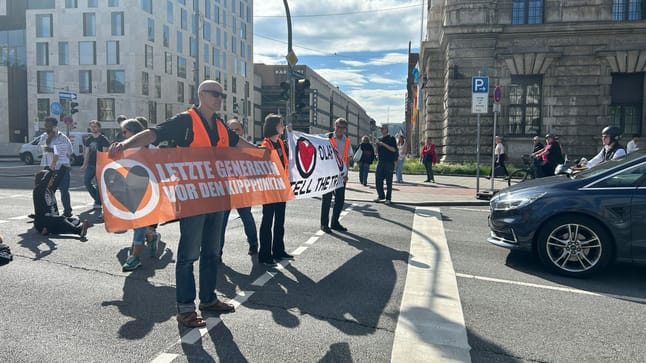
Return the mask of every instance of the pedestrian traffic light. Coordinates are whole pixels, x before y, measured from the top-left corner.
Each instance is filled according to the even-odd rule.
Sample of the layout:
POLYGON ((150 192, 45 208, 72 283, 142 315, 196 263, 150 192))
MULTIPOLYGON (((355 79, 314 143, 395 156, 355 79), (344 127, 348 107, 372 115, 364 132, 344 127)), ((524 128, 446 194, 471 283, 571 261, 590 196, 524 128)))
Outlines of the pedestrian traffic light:
POLYGON ((308 93, 310 86, 310 81, 307 79, 298 79, 295 86, 295 90, 296 88, 295 95, 295 107, 297 112, 302 112, 305 107, 309 106, 309 93, 308 93))
POLYGON ((280 88, 281 86, 282 91, 280 94, 280 99, 285 101, 289 100, 290 96, 290 86, 288 82, 284 82, 284 81, 280 83, 280 88))
POLYGON ((71 109, 70 112, 72 115, 80 111, 78 109, 79 104, 76 102, 71 102, 70 107, 71 105, 71 109))

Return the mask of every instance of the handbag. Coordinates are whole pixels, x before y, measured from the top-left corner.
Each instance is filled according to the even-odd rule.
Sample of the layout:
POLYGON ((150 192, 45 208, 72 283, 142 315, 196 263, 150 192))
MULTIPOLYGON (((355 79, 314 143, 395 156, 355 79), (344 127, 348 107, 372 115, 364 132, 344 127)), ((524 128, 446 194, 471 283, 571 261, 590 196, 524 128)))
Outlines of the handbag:
POLYGON ((359 147, 356 151, 353 156, 353 160, 356 162, 359 162, 362 156, 363 152, 361 148, 359 147))

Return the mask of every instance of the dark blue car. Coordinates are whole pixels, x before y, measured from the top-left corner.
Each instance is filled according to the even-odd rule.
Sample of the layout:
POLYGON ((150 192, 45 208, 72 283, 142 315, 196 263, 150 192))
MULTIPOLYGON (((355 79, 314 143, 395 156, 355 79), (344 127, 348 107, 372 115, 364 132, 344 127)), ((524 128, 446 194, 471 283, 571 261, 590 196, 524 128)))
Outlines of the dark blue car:
POLYGON ((489 242, 505 248, 526 250, 537 254, 544 265, 560 274, 577 277, 589 276, 600 271, 614 261, 637 263, 646 263, 646 151, 637 151, 619 160, 611 160, 578 174, 573 178, 563 175, 533 180, 515 185, 496 194, 490 202, 489 226, 491 230, 489 242))

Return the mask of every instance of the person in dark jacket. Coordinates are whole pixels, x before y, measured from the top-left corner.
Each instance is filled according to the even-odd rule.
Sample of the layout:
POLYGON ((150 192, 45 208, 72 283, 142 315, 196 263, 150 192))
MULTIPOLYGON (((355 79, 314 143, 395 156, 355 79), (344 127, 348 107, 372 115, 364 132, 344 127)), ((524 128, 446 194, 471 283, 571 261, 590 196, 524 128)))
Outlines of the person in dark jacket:
POLYGON ((381 129, 382 137, 376 142, 377 148, 378 162, 375 174, 376 186, 378 197, 374 202, 385 202, 385 204, 390 205, 391 203, 392 187, 392 182, 395 163, 398 158, 397 142, 393 136, 389 135, 389 131, 387 125, 382 125, 381 129), (386 191, 384 194, 384 179, 386 182, 386 191))
POLYGON ((35 179, 35 186, 33 190, 33 202, 35 211, 34 226, 38 232, 44 235, 55 234, 77 234, 82 238, 86 236, 89 223, 86 219, 81 223, 72 218, 59 215, 55 193, 59 183, 61 182, 63 173, 68 172, 65 170, 59 170, 55 171, 47 169, 37 172, 35 179))
POLYGON ((374 149, 372 145, 368 136, 363 136, 361 140, 361 144, 359 146, 362 151, 361 157, 359 161, 359 173, 360 183, 365 186, 367 186, 367 183, 370 165, 374 162, 375 158, 375 154, 374 149))

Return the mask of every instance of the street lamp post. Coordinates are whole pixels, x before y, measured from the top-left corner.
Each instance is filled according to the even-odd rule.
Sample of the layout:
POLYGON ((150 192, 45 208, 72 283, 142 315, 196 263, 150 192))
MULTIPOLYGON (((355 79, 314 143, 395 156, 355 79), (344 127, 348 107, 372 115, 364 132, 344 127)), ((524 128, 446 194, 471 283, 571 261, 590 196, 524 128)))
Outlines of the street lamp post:
POLYGON ((297 59, 293 51, 292 44, 292 30, 291 17, 287 0, 283 0, 284 5, 286 13, 287 24, 288 32, 288 52, 287 56, 288 64, 288 80, 290 88, 289 101, 288 106, 286 112, 288 119, 288 124, 293 122, 294 115, 295 109, 295 88, 293 72, 293 65, 296 63, 297 59))

